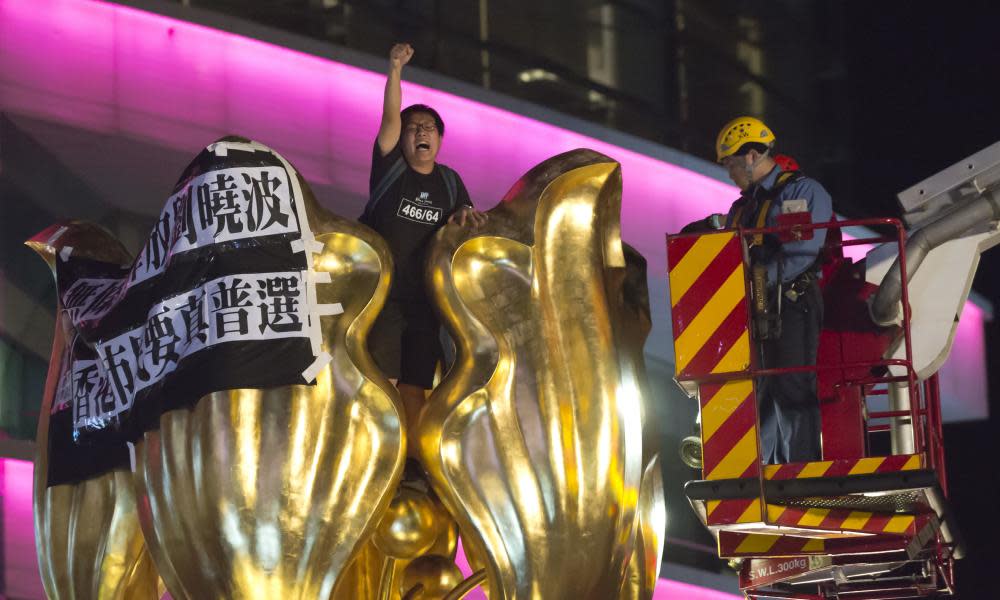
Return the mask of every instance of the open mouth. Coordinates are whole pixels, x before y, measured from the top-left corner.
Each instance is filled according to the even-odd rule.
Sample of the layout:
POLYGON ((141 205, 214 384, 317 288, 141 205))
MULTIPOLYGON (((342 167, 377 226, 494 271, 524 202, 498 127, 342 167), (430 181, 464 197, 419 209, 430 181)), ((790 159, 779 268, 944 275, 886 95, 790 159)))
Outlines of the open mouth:
POLYGON ((416 145, 416 149, 419 150, 430 150, 430 144, 427 142, 418 142, 416 145))

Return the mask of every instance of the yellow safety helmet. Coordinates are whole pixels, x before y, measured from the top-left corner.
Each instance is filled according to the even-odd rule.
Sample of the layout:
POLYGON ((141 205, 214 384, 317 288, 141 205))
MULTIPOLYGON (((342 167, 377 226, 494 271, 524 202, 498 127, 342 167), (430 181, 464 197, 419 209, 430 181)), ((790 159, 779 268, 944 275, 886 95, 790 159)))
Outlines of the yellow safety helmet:
POLYGON ((733 155, 745 144, 751 142, 759 143, 769 146, 776 140, 771 129, 759 119, 748 116, 741 116, 729 122, 723 127, 718 135, 716 143, 717 161, 721 162, 723 158, 733 155))

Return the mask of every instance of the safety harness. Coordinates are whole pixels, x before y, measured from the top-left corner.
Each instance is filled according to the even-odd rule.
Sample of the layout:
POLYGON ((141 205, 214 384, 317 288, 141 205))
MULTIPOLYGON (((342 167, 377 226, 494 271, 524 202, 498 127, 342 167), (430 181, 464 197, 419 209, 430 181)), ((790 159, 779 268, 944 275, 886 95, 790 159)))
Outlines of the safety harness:
MULTIPOLYGON (((766 269, 761 260, 751 260, 751 288, 755 336, 758 340, 779 339, 781 334, 781 304, 783 295, 793 302, 816 280, 815 265, 810 267, 782 292, 779 272, 777 293, 772 295, 768 293, 766 278, 766 269)), ((766 227, 767 216, 774 201, 788 184, 804 179, 805 175, 797 171, 783 171, 778 176, 774 186, 756 198, 756 213, 752 219, 752 228, 759 229, 766 227)), ((764 234, 754 234, 747 245, 751 255, 759 256, 766 253, 764 234)), ((749 197, 747 201, 736 207, 727 225, 731 227, 743 226, 744 212, 751 201, 749 197)))
MULTIPOLYGON (((805 178, 804 173, 797 171, 785 171, 778 175, 774 186, 765 192, 757 202, 757 213, 754 219, 753 229, 765 228, 768 213, 773 202, 788 184, 799 181, 805 178)), ((740 226, 743 218, 743 213, 749 200, 736 208, 730 221, 727 225, 731 227, 740 226)), ((758 246, 763 245, 764 239, 762 234, 754 234, 750 246, 758 246)))

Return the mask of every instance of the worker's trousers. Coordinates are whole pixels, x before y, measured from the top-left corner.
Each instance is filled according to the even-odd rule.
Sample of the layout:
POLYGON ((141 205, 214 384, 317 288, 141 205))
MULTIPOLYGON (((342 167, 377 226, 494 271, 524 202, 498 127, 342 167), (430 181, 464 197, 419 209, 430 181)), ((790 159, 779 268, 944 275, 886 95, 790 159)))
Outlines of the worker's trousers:
MULTIPOLYGON (((762 377, 758 391, 762 461, 766 464, 815 461, 821 459, 820 433, 820 415, 815 372, 801 372, 762 377)), ((813 282, 794 302, 782 297, 780 339, 763 341, 761 347, 763 367, 769 369, 802 366, 812 366, 816 364, 819 335, 823 319, 823 299, 817 283, 813 282)))

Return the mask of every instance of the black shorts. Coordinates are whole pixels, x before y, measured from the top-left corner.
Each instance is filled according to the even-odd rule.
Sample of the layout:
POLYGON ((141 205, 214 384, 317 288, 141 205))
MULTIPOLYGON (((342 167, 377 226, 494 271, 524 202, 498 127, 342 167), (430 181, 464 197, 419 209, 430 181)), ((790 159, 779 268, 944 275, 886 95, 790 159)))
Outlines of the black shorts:
POLYGON ((440 336, 440 325, 435 312, 428 303, 389 299, 374 324, 368 339, 369 350, 378 366, 389 379, 431 390, 436 367, 443 354, 440 336))

